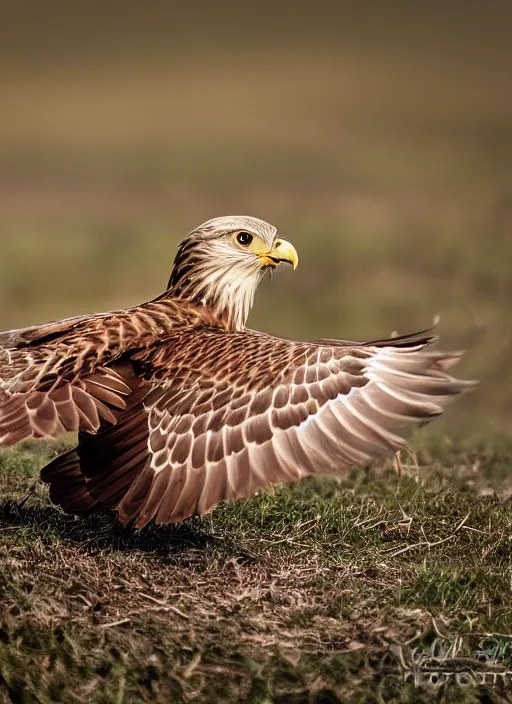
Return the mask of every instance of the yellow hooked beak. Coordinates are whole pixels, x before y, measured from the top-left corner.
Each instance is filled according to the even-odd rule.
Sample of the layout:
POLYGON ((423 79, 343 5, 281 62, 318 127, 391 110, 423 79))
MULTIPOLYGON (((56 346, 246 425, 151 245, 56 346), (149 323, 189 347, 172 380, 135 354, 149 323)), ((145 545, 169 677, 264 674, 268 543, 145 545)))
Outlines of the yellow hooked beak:
POLYGON ((266 264, 274 267, 281 262, 285 262, 290 263, 294 270, 298 267, 298 254, 294 246, 286 240, 281 239, 277 239, 274 244, 273 248, 269 251, 262 251, 256 252, 266 264))

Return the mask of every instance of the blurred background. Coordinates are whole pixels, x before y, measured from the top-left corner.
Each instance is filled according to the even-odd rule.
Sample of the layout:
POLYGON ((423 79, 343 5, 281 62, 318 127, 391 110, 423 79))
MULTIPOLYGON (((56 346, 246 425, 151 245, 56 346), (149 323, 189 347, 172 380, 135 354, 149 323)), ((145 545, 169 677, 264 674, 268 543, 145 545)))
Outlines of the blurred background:
POLYGON ((250 214, 269 220, 297 246, 302 262, 297 272, 283 271, 261 289, 249 324, 275 334, 306 339, 324 336, 363 339, 427 327, 439 313, 444 346, 469 348, 460 373, 482 379, 479 389, 447 417, 444 428, 512 430, 511 306, 512 302, 512 4, 495 1, 278 4, 178 3, 33 3, 5 0, 0 7, 0 329, 18 327, 43 320, 131 305, 158 295, 166 284, 178 241, 197 224, 219 214, 250 214))

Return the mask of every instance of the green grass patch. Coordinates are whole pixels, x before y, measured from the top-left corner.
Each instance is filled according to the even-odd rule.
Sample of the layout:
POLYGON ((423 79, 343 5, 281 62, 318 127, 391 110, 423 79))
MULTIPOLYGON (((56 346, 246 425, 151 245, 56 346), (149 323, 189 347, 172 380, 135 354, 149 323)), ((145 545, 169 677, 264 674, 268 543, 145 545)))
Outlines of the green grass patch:
POLYGON ((28 447, 0 456, 0 488, 4 497, 0 509, 0 698, 15 702, 101 702, 180 701, 318 702, 431 701, 433 697, 448 702, 506 701, 508 684, 502 672, 511 666, 512 634, 512 512, 504 469, 511 442, 504 437, 491 444, 450 443, 430 436, 412 457, 403 457, 400 474, 393 464, 353 471, 340 479, 312 479, 293 487, 279 487, 246 501, 221 506, 204 519, 194 518, 182 524, 131 531, 120 528, 109 512, 78 521, 50 505, 44 487, 32 483, 41 463, 53 454, 54 447, 28 447), (457 681, 454 677, 478 671, 481 681, 457 681))

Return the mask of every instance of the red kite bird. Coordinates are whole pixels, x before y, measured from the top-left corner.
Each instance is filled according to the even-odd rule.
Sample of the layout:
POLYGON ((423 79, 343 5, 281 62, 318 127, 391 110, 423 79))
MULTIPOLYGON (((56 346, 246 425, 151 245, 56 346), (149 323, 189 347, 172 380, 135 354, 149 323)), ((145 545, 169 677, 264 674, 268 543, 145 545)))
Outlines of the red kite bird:
POLYGON ((283 262, 298 266, 297 252, 270 224, 255 218, 238 216, 212 219, 189 234, 180 245, 166 292, 156 299, 127 310, 72 318, 0 334, 0 446, 8 446, 29 438, 54 438, 66 431, 78 431, 78 446, 59 456, 43 469, 41 479, 50 485, 50 498, 71 514, 82 514, 104 508, 114 509, 123 523, 134 521, 139 528, 153 519, 158 523, 177 522, 195 513, 204 514, 220 502, 249 496, 260 488, 274 483, 295 481, 312 474, 334 472, 394 453, 402 447, 408 426, 438 416, 451 398, 472 385, 455 379, 446 370, 461 356, 431 349, 432 336, 422 333, 363 343, 329 340, 314 342, 289 341, 245 328, 257 286, 265 275, 283 262))

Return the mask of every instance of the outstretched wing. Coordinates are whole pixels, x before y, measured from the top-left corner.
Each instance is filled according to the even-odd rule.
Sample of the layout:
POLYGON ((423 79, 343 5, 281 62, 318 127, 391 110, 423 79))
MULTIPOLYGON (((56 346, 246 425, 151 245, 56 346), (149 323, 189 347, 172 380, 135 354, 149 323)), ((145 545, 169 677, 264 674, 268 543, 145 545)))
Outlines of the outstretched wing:
MULTIPOLYGON (((123 523, 135 519, 139 527, 154 519, 159 523, 176 522, 196 512, 203 514, 220 502, 249 496, 259 488, 278 482, 294 482, 310 474, 333 472, 391 454, 403 445, 407 426, 438 416, 451 398, 472 384, 454 379, 445 370, 461 355, 444 353, 428 348, 430 338, 394 346, 394 339, 367 345, 329 345, 290 342, 250 331, 228 334, 217 329, 184 333, 179 340, 131 357, 139 372, 154 388, 129 415, 125 428, 123 420, 104 434, 85 437, 76 451, 90 496, 101 505, 116 508, 123 523)), ((49 466, 45 481, 58 481, 58 465, 49 466)))
MULTIPOLYGON (((120 359, 133 349, 149 349, 169 333, 180 318, 180 309, 170 301, 159 299, 125 311, 77 317, 22 329, 0 333, 0 446, 11 445, 27 438, 56 437, 63 432, 80 430, 96 432, 106 424, 116 423, 119 416, 127 408, 127 398, 141 383, 128 359, 120 359)), ((181 309, 182 320, 187 310, 181 309)))
POLYGON ((108 314, 94 314, 96 315, 85 314, 55 321, 38 324, 23 328, 4 331, 0 332, 0 347, 5 348, 12 349, 24 347, 52 339, 71 330, 77 325, 92 318, 96 319, 108 316, 108 314))
POLYGON ((91 316, 82 316, 0 333, 0 446, 8 446, 29 438, 56 437, 64 432, 84 429, 93 432, 98 430, 102 422, 115 423, 118 414, 126 408, 126 399, 132 391, 131 382, 133 375, 129 368, 117 370, 105 366, 112 360, 107 354, 110 350, 108 335, 102 323, 109 314, 91 316))
POLYGON ((127 398, 138 385, 132 374, 124 377, 124 370, 117 370, 113 368, 98 367, 93 373, 77 379, 72 382, 64 381, 57 385, 47 388, 43 387, 26 393, 5 394, 0 389, 0 446, 9 446, 30 438, 56 438, 63 433, 82 429, 92 432, 97 432, 103 422, 116 423, 120 413, 125 410, 127 398))

